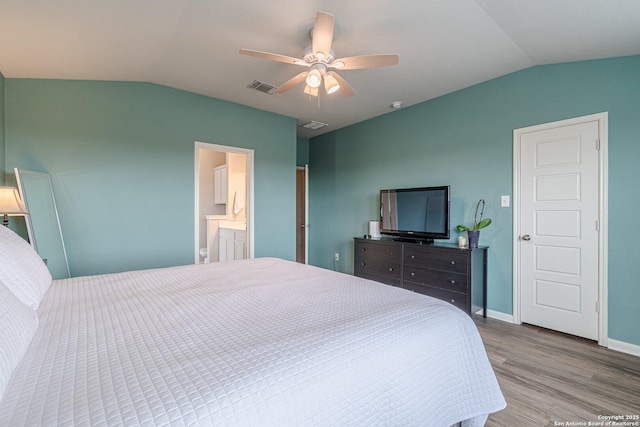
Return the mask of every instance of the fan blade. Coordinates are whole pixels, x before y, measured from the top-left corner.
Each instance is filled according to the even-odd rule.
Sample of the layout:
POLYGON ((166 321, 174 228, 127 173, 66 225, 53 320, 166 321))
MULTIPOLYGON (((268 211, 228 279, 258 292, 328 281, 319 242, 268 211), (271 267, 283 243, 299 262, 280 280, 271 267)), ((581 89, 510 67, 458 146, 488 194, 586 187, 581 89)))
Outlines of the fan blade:
POLYGON ((271 53, 253 50, 247 49, 240 49, 239 53, 246 55, 269 60, 274 61, 297 65, 308 66, 311 65, 302 59, 271 53))
MULTIPOLYGON (((312 40, 312 49, 317 58, 319 51, 323 57, 329 56, 331 50, 334 29, 334 16, 324 12, 318 12, 313 29, 312 40)), ((322 60, 322 58, 318 58, 318 60, 322 60)))
POLYGON ((343 96, 348 97, 353 96, 355 93, 351 86, 338 74, 334 72, 327 72, 328 75, 332 75, 338 82, 340 86, 338 93, 342 94, 343 96))
POLYGON ((337 59, 328 64, 328 67, 343 70, 349 70, 371 68, 388 66, 397 64, 399 61, 399 55, 364 55, 362 56, 356 56, 337 59))
POLYGON ((295 86, 305 81, 308 72, 306 71, 297 75, 281 85, 274 93, 274 94, 278 94, 283 93, 295 86))

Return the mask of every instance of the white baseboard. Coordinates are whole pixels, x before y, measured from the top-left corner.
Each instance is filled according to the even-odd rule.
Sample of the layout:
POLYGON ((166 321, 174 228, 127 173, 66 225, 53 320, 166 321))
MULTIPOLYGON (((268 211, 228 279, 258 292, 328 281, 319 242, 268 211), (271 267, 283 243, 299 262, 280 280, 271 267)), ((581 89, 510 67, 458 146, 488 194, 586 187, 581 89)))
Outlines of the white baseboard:
POLYGON ((640 357, 640 345, 637 345, 621 341, 615 340, 609 338, 607 342, 609 349, 629 354, 640 357))
MULTIPOLYGON (((612 339, 609 338, 607 341, 607 348, 616 351, 629 354, 640 357, 640 345, 633 344, 625 342, 612 339)), ((490 318, 510 323, 514 323, 513 315, 504 313, 497 311, 487 309, 487 317, 490 318)), ((478 310, 475 314, 482 315, 482 310, 478 310)))
MULTIPOLYGON (((487 309, 487 317, 490 318, 510 323, 514 323, 513 316, 514 315, 504 313, 497 311, 487 309)), ((478 310, 475 314, 482 315, 482 310, 478 310)))

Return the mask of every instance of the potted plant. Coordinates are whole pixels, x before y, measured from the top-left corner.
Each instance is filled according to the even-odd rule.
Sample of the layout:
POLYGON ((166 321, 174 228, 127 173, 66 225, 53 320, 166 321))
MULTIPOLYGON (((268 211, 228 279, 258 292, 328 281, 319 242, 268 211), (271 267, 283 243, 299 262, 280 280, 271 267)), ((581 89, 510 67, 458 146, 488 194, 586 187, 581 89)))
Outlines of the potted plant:
POLYGON ((459 225, 456 227, 458 231, 462 232, 466 231, 468 235, 469 247, 472 248, 477 248, 481 229, 486 227, 490 225, 492 221, 490 218, 483 218, 485 203, 484 199, 480 199, 476 207, 474 217, 474 222, 472 227, 468 227, 464 225, 459 225))

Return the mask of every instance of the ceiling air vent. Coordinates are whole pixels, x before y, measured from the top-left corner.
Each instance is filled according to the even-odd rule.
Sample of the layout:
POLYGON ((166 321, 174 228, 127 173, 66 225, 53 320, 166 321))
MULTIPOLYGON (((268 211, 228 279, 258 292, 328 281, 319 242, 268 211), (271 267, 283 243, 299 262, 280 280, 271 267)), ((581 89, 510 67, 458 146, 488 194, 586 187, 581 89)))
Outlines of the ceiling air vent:
POLYGON ((317 130, 324 127, 328 126, 328 124, 323 123, 315 121, 311 121, 307 123, 300 126, 311 130, 317 130))
POLYGON ((253 89, 269 94, 273 94, 277 88, 277 87, 271 85, 257 80, 254 80, 252 83, 247 86, 248 88, 253 89))

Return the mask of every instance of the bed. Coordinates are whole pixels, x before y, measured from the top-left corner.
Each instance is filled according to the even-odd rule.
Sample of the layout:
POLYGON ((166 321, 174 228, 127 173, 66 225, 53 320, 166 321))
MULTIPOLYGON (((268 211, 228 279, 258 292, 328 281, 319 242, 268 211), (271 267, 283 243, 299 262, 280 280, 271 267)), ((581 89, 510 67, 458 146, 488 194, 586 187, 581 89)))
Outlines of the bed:
POLYGON ((0 425, 22 426, 53 425, 173 426, 190 425, 238 426, 420 426, 483 425, 489 413, 503 409, 506 405, 476 328, 469 316, 446 302, 352 276, 279 259, 265 258, 129 272, 51 281, 45 267, 26 242, 4 227, 0 227, 0 322, 0 425))

